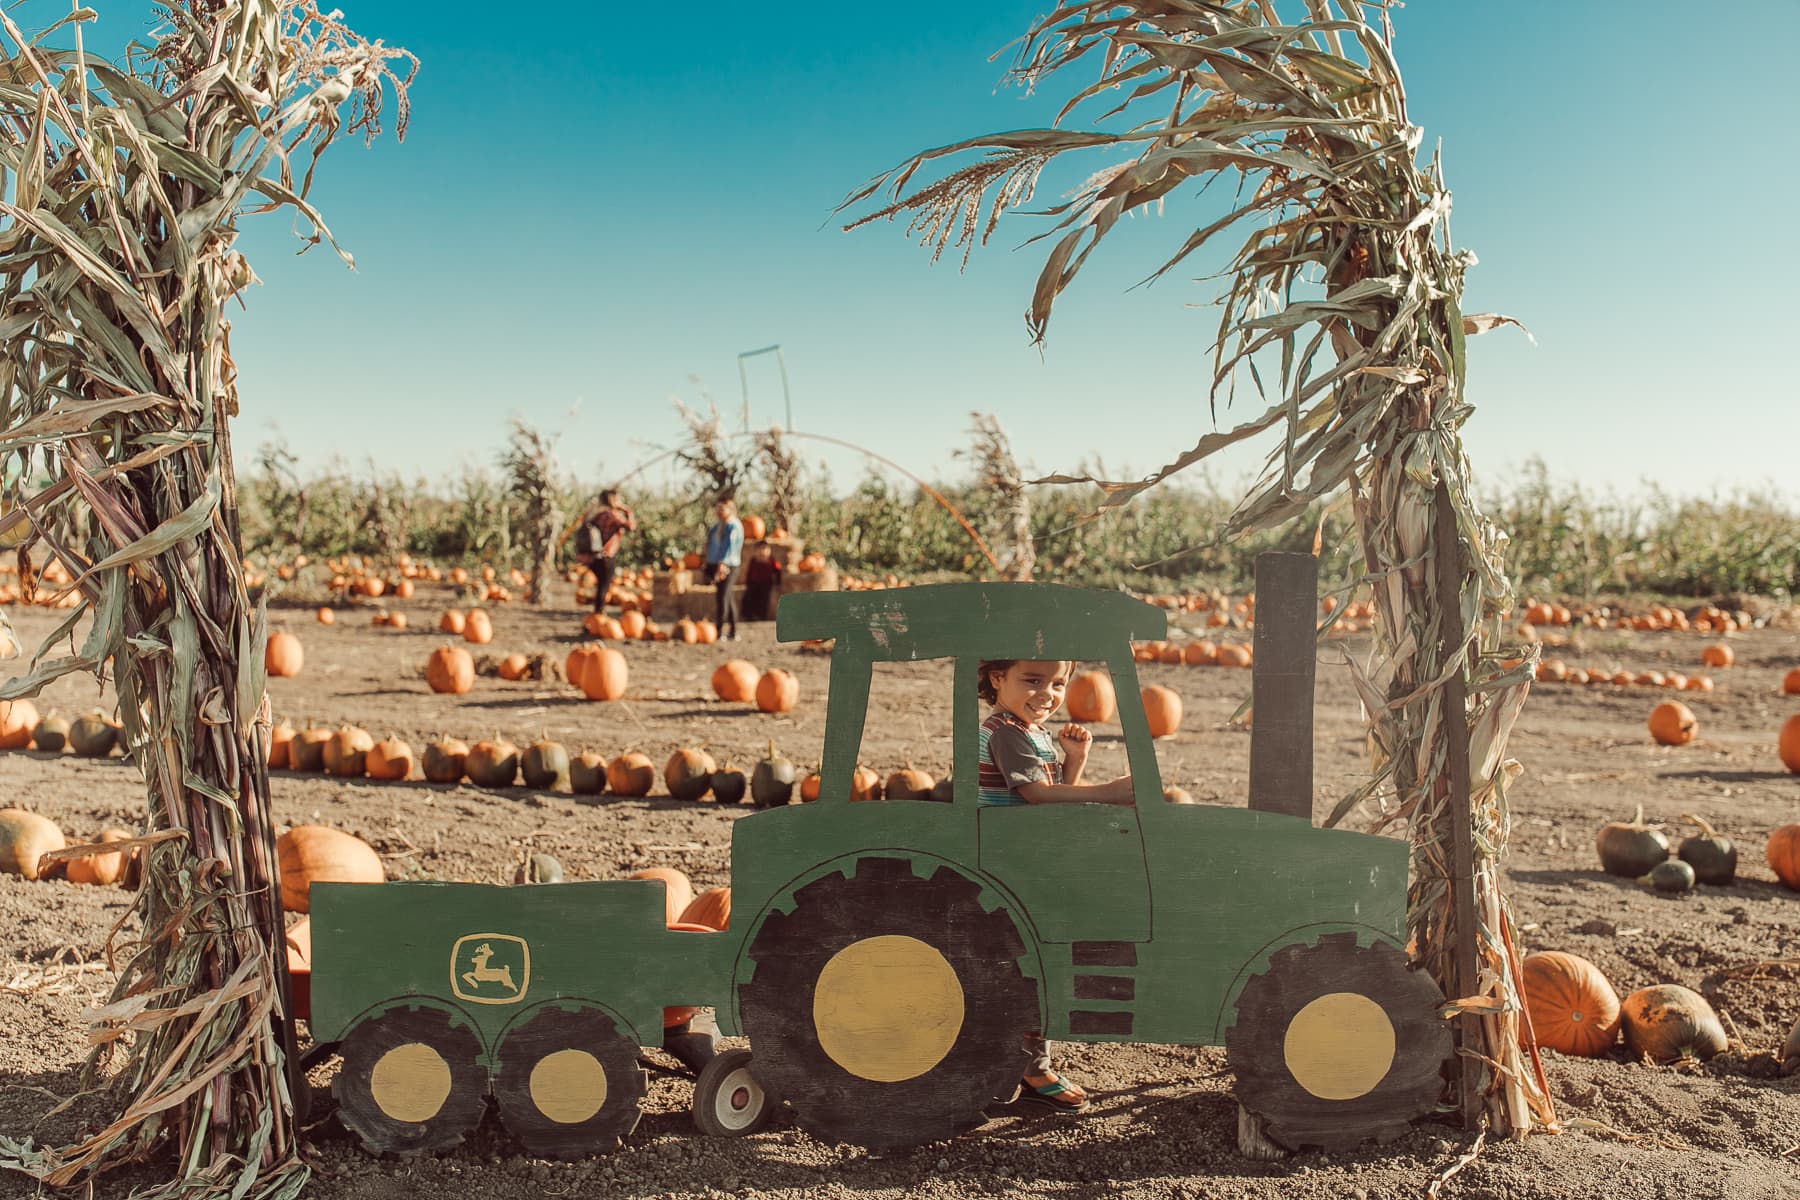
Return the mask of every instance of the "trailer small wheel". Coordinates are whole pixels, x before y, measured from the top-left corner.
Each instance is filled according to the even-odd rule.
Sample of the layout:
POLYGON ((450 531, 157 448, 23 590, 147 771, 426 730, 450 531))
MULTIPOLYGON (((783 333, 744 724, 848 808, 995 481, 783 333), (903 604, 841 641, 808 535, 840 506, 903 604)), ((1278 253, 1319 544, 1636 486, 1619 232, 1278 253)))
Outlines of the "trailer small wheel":
POLYGON ((1437 1013, 1444 997, 1426 974, 1409 969, 1404 951, 1383 942, 1359 948, 1354 933, 1343 932, 1277 950, 1266 970, 1248 981, 1238 1000, 1236 1022, 1226 1035, 1228 1062, 1236 1076, 1235 1093, 1243 1107, 1264 1120, 1269 1137, 1290 1149, 1312 1146, 1332 1151, 1346 1149, 1369 1137, 1385 1138, 1402 1132, 1411 1121, 1436 1109, 1445 1089, 1443 1071, 1452 1051, 1450 1028, 1437 1013))
POLYGON ((693 1115, 696 1126, 701 1132, 713 1137, 740 1137, 756 1132, 767 1123, 779 1102, 757 1082, 750 1070, 751 1050, 735 1049, 718 1053, 700 1073, 694 1092, 693 1115))
POLYGON ((638 1062, 638 1046, 620 1032, 611 1015, 598 1007, 571 1005, 549 1005, 529 1014, 505 1033, 496 1056, 492 1090, 504 1124, 528 1151, 544 1157, 573 1158, 614 1149, 638 1124, 647 1079, 638 1062))
POLYGON ((1042 1026, 1036 986, 1020 969, 1025 944, 1008 912, 983 908, 980 884, 946 865, 922 880, 904 859, 869 857, 856 861, 853 874, 822 876, 791 894, 792 911, 772 913, 753 936, 748 953, 756 969, 740 993, 741 1025, 755 1055, 754 1074, 792 1107, 799 1125, 819 1137, 877 1148, 913 1145, 954 1135, 982 1123, 993 1098, 1015 1085, 1029 1062, 1022 1035, 1042 1026))
POLYGON ((371 1152, 407 1155, 441 1151, 454 1147, 479 1123, 485 1111, 489 1079, 480 1064, 483 1047, 476 1033, 456 1013, 426 1004, 387 1010, 358 1022, 341 1041, 342 1066, 332 1085, 341 1121, 371 1152))

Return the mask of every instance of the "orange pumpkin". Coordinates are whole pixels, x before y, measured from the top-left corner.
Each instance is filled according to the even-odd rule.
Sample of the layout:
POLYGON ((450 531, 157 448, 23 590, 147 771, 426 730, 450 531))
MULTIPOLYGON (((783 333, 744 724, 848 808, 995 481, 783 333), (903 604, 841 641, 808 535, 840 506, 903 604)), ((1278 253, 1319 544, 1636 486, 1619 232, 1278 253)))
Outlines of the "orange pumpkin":
POLYGON ((290 766, 292 743, 296 735, 296 729, 285 721, 271 728, 270 734, 268 766, 272 769, 285 769, 290 766))
POLYGON ((685 644, 696 644, 699 640, 698 628, 695 622, 689 618, 683 617, 676 622, 673 639, 685 644))
POLYGON ((619 796, 640 797, 648 795, 656 780, 656 767, 646 754, 632 750, 617 757, 607 766, 606 777, 609 790, 619 796))
POLYGON ((665 894, 665 924, 672 927, 681 921, 682 915, 693 901, 694 892, 690 879, 678 869, 663 867, 651 867, 632 872, 625 878, 633 880, 658 880, 663 883, 665 894))
POLYGON ((1724 643, 1712 643, 1704 647, 1701 658, 1704 665, 1716 668, 1729 668, 1735 663, 1735 654, 1732 647, 1724 643))
POLYGON ((281 900, 285 910, 303 913, 309 911, 309 891, 313 882, 381 883, 386 878, 380 859, 373 848, 354 835, 324 826, 306 825, 293 828, 278 839, 277 846, 281 900))
POLYGON ((580 685, 584 694, 589 700, 610 701, 620 699, 625 693, 629 679, 629 668, 624 655, 619 651, 599 646, 596 655, 583 664, 580 685))
POLYGON ((1142 688, 1141 697, 1152 738, 1160 738, 1173 735, 1179 728, 1184 713, 1180 696, 1172 689, 1157 685, 1142 688))
MULTIPOLYGON (((66 878, 72 883, 104 886, 116 883, 125 876, 131 859, 135 857, 135 851, 100 851, 66 861, 66 878)), ((101 832, 95 842, 105 844, 129 840, 135 835, 122 829, 110 828, 101 832)))
POLYGON ((750 541, 759 541, 765 537, 767 530, 764 518, 758 515, 746 515, 741 518, 745 540, 750 541))
POLYGON ((1113 720, 1116 715, 1116 694, 1109 673, 1095 670, 1078 673, 1069 683, 1065 698, 1070 717, 1079 722, 1099 723, 1113 720))
POLYGON ((1691 710, 1681 702, 1670 700, 1656 705, 1649 715, 1648 724, 1651 735, 1660 745, 1675 746, 1685 745, 1694 740, 1697 733, 1697 720, 1691 710))
POLYGON ((514 653, 503 657, 497 667, 497 672, 500 678, 507 681, 519 681, 523 679, 527 671, 528 661, 525 655, 520 653, 514 653))
POLYGON ((434 692, 446 694, 467 694, 472 688, 475 676, 475 670, 472 657, 466 649, 445 643, 428 657, 426 672, 427 681, 434 692))
POLYGON ((792 710, 797 703, 799 692, 798 680, 787 672, 778 668, 772 668, 762 674, 756 685, 755 701, 759 710, 769 713, 784 713, 792 710))
POLYGON ((630 639, 639 639, 644 635, 648 626, 648 620, 644 613, 632 607, 623 611, 618 621, 622 637, 630 639))
POLYGON ((405 780, 410 776, 414 765, 414 755, 409 743, 391 736, 374 743, 367 753, 365 765, 368 776, 373 779, 391 781, 405 780))
POLYGON ((1780 759, 1790 772, 1800 773, 1800 714, 1793 714, 1786 719, 1780 729, 1777 748, 1780 759))
POLYGON ((0 874, 17 874, 28 880, 39 879, 38 863, 42 855, 64 849, 67 843, 61 831, 53 821, 39 814, 15 808, 0 809, 0 874))
POLYGON ((1800 890, 1800 824, 1789 824, 1777 828, 1770 835, 1766 844, 1765 853, 1768 864, 1783 884, 1792 890, 1800 890))
POLYGON ((761 674, 756 667, 743 659, 731 659, 721 664, 712 674, 711 685, 715 693, 721 700, 737 703, 746 703, 754 700, 761 674))
POLYGON ((884 793, 882 780, 878 773, 871 769, 859 765, 852 774, 850 800, 854 802, 875 801, 883 799, 884 793))
POLYGON ((1782 692, 1786 695, 1800 695, 1800 667, 1795 667, 1787 672, 1783 679, 1782 692))
POLYGON ((0 701, 0 750, 26 749, 30 746, 40 718, 39 712, 29 698, 9 701, 0 701))
POLYGON ((1528 1018, 1528 1040, 1566 1054, 1593 1057, 1607 1052, 1618 1038, 1620 1025, 1620 999, 1609 981, 1591 961, 1570 953, 1547 951, 1527 955, 1522 965, 1522 985, 1528 1018))
POLYGON ((333 733, 323 748, 323 760, 326 771, 334 776, 353 777, 365 774, 367 754, 374 744, 373 736, 360 727, 344 726, 333 733))
POLYGON ((443 632, 459 636, 463 635, 466 625, 466 618, 463 612, 456 610, 447 610, 440 616, 439 629, 443 632))
POLYGON ((700 892, 682 914, 680 923, 698 925, 722 932, 730 927, 731 897, 730 887, 716 887, 700 892))
POLYGON ((1216 656, 1217 665, 1223 667, 1244 668, 1252 665, 1253 654, 1250 646, 1246 643, 1233 643, 1220 644, 1216 656))
POLYGON ((1218 663, 1218 645, 1212 641, 1203 639, 1187 643, 1183 648, 1182 659, 1184 664, 1192 666, 1212 666, 1218 663))
POLYGON ((310 984, 311 962, 310 917, 304 917, 287 931, 285 937, 290 996, 292 1001, 292 1016, 298 1019, 310 1019, 310 984))
POLYGON ((698 570, 703 564, 702 555, 696 551, 688 551, 683 556, 681 562, 683 569, 690 570, 698 570))
POLYGON ((817 801, 822 784, 822 776, 817 772, 811 772, 802 780, 800 788, 800 798, 803 803, 817 801))
POLYGON ((265 650, 265 666, 267 674, 274 677, 293 677, 300 673, 304 660, 303 650, 299 639, 294 634, 284 631, 278 631, 269 635, 265 650))
POLYGON ((485 645, 492 641, 493 633, 491 618, 483 608, 473 608, 466 614, 462 637, 469 643, 485 645))
POLYGON ((316 612, 316 618, 318 622, 323 625, 331 625, 335 623, 335 613, 330 607, 319 607, 316 612))
POLYGON ((892 800, 927 800, 936 781, 930 774, 908 766, 888 776, 885 786, 885 798, 892 800))
POLYGON ((716 626, 711 620, 701 619, 695 623, 699 644, 715 644, 718 640, 718 631, 716 626))
POLYGON ((1680 985, 1657 985, 1632 992, 1621 1004, 1622 1028, 1626 1046, 1634 1058, 1648 1056, 1654 1063, 1663 1064, 1689 1059, 1706 1060, 1725 1050, 1729 1044, 1723 1026, 1711 1004, 1700 994, 1680 985))

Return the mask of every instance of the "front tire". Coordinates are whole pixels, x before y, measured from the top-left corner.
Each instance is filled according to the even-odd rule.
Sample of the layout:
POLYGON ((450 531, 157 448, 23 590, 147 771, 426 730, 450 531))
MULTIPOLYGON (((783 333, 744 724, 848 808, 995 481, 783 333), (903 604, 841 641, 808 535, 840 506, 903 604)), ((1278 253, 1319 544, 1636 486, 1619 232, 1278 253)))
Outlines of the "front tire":
POLYGON ((750 1070, 752 1055, 749 1050, 736 1049, 719 1052, 701 1071, 695 1088, 692 1112, 696 1128, 712 1137, 742 1137, 758 1131, 766 1124, 780 1102, 762 1086, 750 1070))
POLYGON ((1409 968, 1404 952, 1385 942, 1359 948, 1354 932, 1329 934, 1315 943, 1286 946, 1273 955, 1266 970, 1249 981, 1238 999, 1236 1023, 1225 1036, 1228 1061, 1236 1076, 1235 1093, 1243 1107, 1263 1119, 1269 1138, 1290 1149, 1312 1146, 1331 1151, 1346 1149, 1369 1137, 1389 1138, 1437 1107, 1445 1089, 1443 1070, 1453 1051, 1449 1024, 1437 1014, 1444 997, 1429 976, 1409 968))
POLYGON ((920 880, 906 859, 863 858, 848 876, 833 873, 795 891, 792 912, 771 914, 757 932, 747 953, 757 966, 740 999, 743 1029, 753 1045, 755 1076, 793 1107, 799 1125, 823 1139, 886 1149, 941 1139, 980 1124, 993 1097, 1016 1085, 1029 1060, 1021 1042, 1026 1031, 1041 1027, 1036 985, 1019 969, 1025 946, 1009 914, 982 908, 981 885, 947 866, 920 880))

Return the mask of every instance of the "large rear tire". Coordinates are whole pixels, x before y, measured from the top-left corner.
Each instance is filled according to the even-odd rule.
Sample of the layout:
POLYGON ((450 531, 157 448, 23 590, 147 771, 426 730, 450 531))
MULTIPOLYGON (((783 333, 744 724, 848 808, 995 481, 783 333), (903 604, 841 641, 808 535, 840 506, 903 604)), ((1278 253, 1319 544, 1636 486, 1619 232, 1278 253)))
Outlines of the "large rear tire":
POLYGON ((342 1066, 332 1085, 341 1122, 372 1152, 411 1155, 442 1151, 456 1146, 480 1121, 485 1111, 489 1079, 480 1064, 483 1046, 475 1032, 458 1014, 424 1003, 392 1009, 358 1021, 341 1042, 342 1066))
POLYGON ((1005 910, 986 911, 978 883, 945 865, 921 880, 907 860, 869 857, 855 862, 852 874, 823 876, 793 893, 791 913, 773 913, 756 933, 748 952, 756 971, 740 995, 741 1023, 754 1051, 753 1074, 792 1106, 799 1124, 818 1137, 879 1148, 913 1145, 950 1136, 982 1123, 986 1106, 1016 1085, 1028 1062, 1022 1035, 1041 1025, 1036 986, 1019 967, 1026 947, 1005 910))
POLYGON ((1367 1139, 1392 1137, 1438 1106, 1445 1089, 1443 1071, 1453 1049, 1449 1024, 1438 1015, 1443 994, 1427 975, 1409 968, 1404 952, 1386 942, 1358 947, 1355 933, 1343 932, 1277 950, 1265 971, 1249 980, 1238 999, 1236 1024, 1227 1032, 1226 1047, 1239 1103, 1263 1120, 1268 1137, 1292 1150, 1310 1145, 1335 1152, 1367 1139))
POLYGON ((571 1158, 613 1150, 637 1126, 647 1079, 638 1061, 638 1046, 621 1033, 608 1012, 571 1001, 568 1008, 553 1004, 537 1010, 506 1031, 496 1057, 493 1090, 504 1124, 528 1151, 544 1157, 571 1158))

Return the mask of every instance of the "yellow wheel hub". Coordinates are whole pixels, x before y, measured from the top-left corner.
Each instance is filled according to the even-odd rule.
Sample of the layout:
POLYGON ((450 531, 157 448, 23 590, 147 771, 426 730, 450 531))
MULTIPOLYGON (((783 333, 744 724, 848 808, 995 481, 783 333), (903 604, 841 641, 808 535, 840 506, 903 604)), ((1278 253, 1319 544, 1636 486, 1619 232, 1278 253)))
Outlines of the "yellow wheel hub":
POLYGON ((1290 1074, 1310 1094, 1324 1100, 1353 1100, 1369 1093, 1381 1083, 1393 1063, 1396 1040, 1393 1026, 1381 1006, 1362 994, 1337 992, 1318 997, 1303 1008, 1289 1024, 1284 1041, 1284 1058, 1290 1074))
POLYGON ((851 1075, 877 1082, 900 1082, 925 1074, 941 1062, 955 1044, 964 1020, 964 993, 953 967, 938 950, 923 941, 900 934, 863 939, 839 951, 821 971, 815 989, 813 1018, 820 1045, 828 1056, 851 1075))
POLYGON ((370 1088, 372 1097, 381 1111, 394 1120, 409 1123, 421 1123, 437 1115, 450 1093, 452 1081, 449 1065, 435 1048, 422 1042, 410 1042, 390 1049, 377 1061, 371 1073, 370 1088))
POLYGON ((608 1090, 605 1068, 591 1053, 577 1049, 566 1049, 546 1055, 533 1067, 529 1081, 530 1097, 541 1114, 550 1120, 562 1124, 578 1124, 595 1116, 605 1104, 608 1090))

